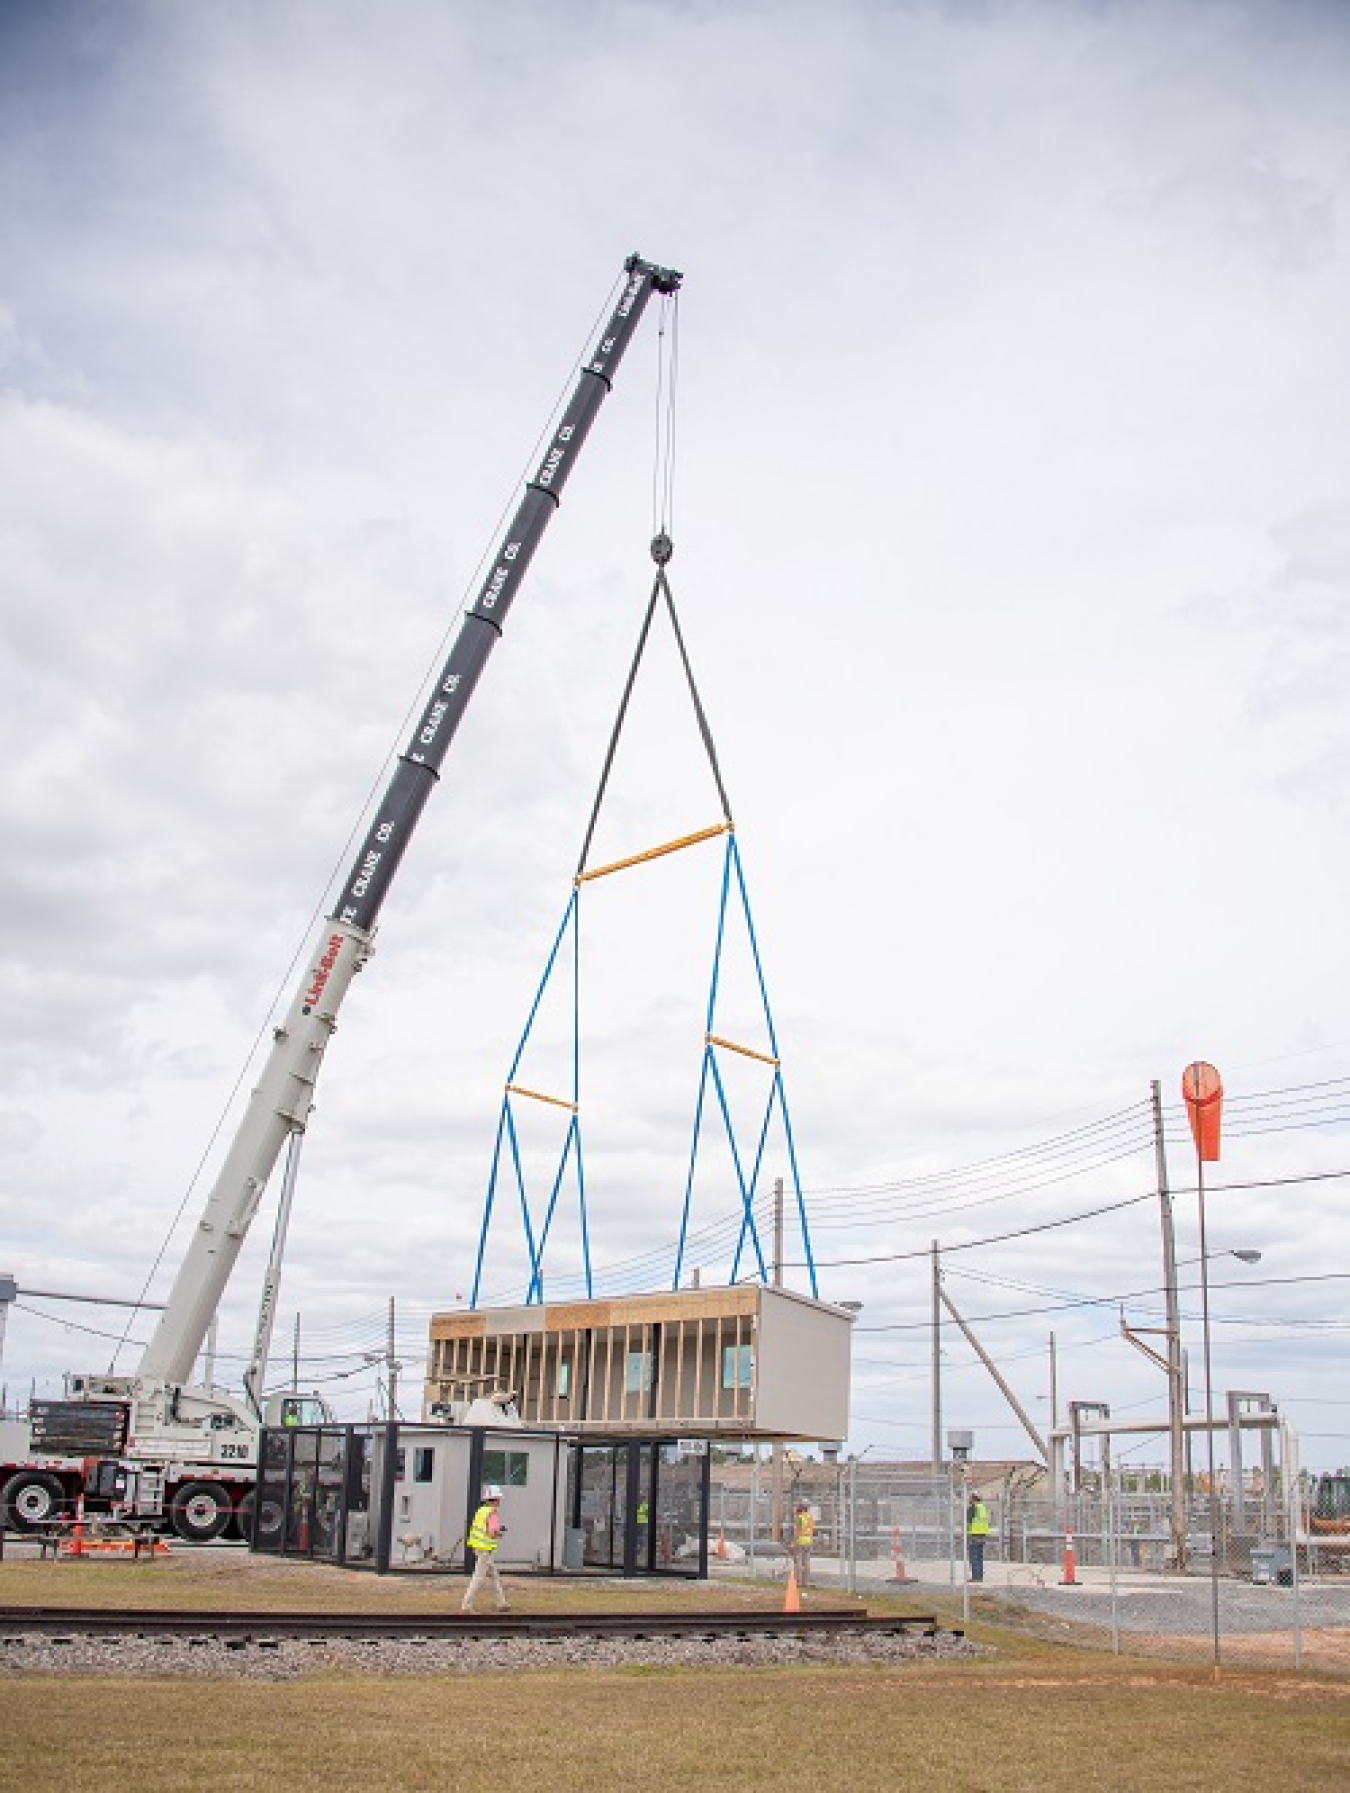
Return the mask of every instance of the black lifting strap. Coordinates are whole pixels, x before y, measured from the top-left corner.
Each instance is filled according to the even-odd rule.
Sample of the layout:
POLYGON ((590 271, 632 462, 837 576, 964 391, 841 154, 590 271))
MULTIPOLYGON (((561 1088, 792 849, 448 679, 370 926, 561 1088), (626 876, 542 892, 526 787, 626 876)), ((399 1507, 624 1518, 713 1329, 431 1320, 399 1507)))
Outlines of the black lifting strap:
POLYGON ((575 876, 579 879, 585 871, 590 849, 643 654, 647 644, 658 601, 664 599, 703 743, 717 788, 725 821, 730 828, 733 819, 708 721, 698 691, 678 620, 666 570, 673 548, 668 536, 662 532, 653 540, 651 548, 657 571, 634 655, 605 757, 575 876))

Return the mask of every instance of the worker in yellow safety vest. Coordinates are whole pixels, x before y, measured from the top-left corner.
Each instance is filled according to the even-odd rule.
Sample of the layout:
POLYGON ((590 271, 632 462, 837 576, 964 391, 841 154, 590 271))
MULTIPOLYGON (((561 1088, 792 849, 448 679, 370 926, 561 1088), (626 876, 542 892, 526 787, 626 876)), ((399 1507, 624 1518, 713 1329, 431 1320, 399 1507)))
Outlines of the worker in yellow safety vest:
POLYGON ((462 1611, 471 1612, 479 1589, 490 1582, 498 1611, 509 1611, 496 1561, 500 1538, 508 1530, 501 1522, 499 1513, 502 1491, 499 1487, 488 1487, 474 1515, 466 1540, 468 1550, 475 1555, 474 1569, 462 1603, 462 1611))
POLYGON ((810 1585, 811 1554, 815 1536, 815 1519, 806 1501, 799 1501, 795 1507, 791 1546, 792 1563, 798 1587, 804 1589, 810 1585))
POLYGON ((986 1540, 990 1530, 990 1516, 987 1506, 978 1494, 972 1494, 967 1509, 967 1532, 968 1554, 971 1579, 976 1582, 982 1582, 984 1578, 984 1556, 986 1540))

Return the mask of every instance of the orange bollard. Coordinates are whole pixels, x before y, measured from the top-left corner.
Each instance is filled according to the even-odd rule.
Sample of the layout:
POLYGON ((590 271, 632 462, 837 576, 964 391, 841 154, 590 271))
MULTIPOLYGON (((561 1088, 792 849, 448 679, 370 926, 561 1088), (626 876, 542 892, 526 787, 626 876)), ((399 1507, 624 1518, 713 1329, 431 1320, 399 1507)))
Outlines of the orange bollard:
POLYGON ((795 1574, 795 1567, 789 1566, 783 1611, 789 1613, 801 1611, 801 1598, 795 1574))
POLYGON ((719 1527, 719 1534, 714 1554, 719 1558, 725 1559, 728 1554, 724 1533, 719 1527))
POLYGON ((1073 1532, 1066 1532, 1061 1585, 1072 1586, 1081 1585, 1076 1579, 1076 1568, 1073 1532))

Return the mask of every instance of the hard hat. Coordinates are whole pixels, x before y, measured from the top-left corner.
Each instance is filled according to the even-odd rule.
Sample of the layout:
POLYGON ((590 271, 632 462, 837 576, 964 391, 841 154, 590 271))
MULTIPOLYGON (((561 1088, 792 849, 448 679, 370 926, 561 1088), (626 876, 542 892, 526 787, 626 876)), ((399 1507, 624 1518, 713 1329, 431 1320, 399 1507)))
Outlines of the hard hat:
POLYGON ((490 1485, 485 1490, 484 1498, 489 1501, 500 1500, 503 1496, 503 1491, 498 1485, 490 1485))

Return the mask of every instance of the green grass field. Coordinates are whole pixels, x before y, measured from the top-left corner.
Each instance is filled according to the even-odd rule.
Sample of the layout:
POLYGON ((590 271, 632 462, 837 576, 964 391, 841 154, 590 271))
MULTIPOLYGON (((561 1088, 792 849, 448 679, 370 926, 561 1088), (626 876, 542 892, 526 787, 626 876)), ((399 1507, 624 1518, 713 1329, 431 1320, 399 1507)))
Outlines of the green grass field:
MULTIPOLYGON (((1350 1682, 1321 1676, 1227 1671, 1217 1687, 1209 1670, 1114 1657, 981 1617, 970 1633, 991 1650, 972 1662, 825 1668, 686 1670, 640 1668, 404 1677, 316 1673, 292 1682, 10 1675, 0 1679, 0 1788, 33 1790, 69 1784, 183 1790, 455 1790, 490 1793, 598 1787, 658 1793, 701 1787, 862 1792, 909 1787, 975 1793, 1088 1793, 1100 1789, 1330 1789, 1350 1787, 1350 1682)), ((337 1571, 186 1556, 152 1564, 0 1564, 0 1603, 209 1605, 427 1610, 457 1598, 456 1583, 350 1575, 337 1571)), ((743 1584, 680 1586, 522 1580, 516 1603, 539 1609, 780 1604, 781 1589, 743 1584)), ((895 1595, 869 1601, 870 1610, 918 1610, 917 1603, 895 1595)))

